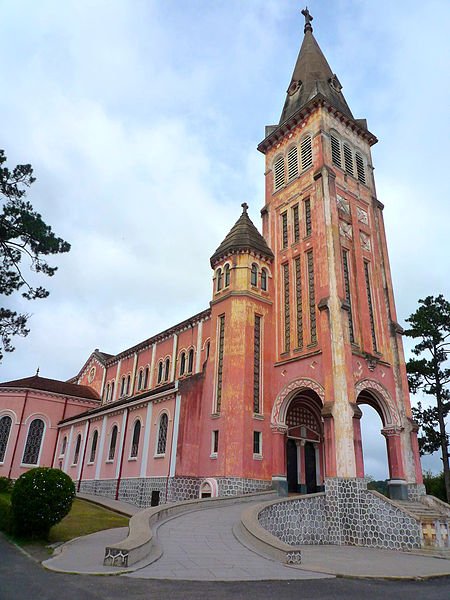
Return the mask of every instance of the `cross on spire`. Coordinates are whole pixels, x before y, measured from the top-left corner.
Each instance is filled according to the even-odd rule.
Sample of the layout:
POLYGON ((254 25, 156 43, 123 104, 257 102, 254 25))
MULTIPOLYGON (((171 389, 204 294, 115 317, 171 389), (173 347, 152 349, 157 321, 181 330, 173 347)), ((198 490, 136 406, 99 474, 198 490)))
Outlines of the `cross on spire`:
POLYGON ((245 202, 241 204, 241 206, 243 209, 243 213, 247 213, 248 208, 249 208, 247 203, 245 202))
POLYGON ((313 30, 311 23, 313 19, 313 17, 310 13, 308 9, 308 7, 307 7, 300 12, 305 16, 305 21, 304 34, 308 31, 312 32, 313 30))

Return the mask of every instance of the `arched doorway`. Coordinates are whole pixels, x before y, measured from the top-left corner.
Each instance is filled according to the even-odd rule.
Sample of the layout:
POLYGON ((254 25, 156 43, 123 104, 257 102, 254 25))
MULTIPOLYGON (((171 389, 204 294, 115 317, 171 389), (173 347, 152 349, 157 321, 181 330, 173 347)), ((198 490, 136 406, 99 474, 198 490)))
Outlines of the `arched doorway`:
POLYGON ((323 490, 323 433, 322 422, 320 414, 321 406, 320 398, 311 390, 305 390, 292 397, 286 412, 287 437, 286 446, 286 460, 288 491, 292 493, 314 493, 323 490))

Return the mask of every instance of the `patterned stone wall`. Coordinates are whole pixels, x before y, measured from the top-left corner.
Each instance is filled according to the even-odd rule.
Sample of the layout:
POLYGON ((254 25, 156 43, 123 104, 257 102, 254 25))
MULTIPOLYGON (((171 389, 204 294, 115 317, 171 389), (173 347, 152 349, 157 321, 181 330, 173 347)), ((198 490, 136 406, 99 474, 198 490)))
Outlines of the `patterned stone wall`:
POLYGON ((421 497, 422 497, 427 494, 426 493, 425 485, 421 484, 408 484, 408 500, 411 501, 415 502, 419 502, 421 497))
POLYGON ((421 547, 421 527, 420 523, 386 500, 367 490, 365 481, 361 479, 336 479, 327 479, 325 486, 326 491, 324 496, 320 495, 277 503, 266 508, 260 514, 260 524, 274 535, 283 541, 292 545, 307 544, 346 544, 402 550, 410 550, 421 547))
POLYGON ((247 494, 262 491, 266 491, 272 489, 272 482, 265 480, 258 480, 239 478, 216 478, 218 483, 219 496, 229 496, 247 494))

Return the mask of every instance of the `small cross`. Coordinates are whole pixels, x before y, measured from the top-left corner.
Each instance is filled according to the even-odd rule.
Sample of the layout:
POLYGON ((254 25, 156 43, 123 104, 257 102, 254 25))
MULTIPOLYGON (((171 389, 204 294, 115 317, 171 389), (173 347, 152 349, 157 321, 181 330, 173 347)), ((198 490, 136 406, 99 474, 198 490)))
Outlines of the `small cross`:
POLYGON ((40 368, 38 367, 36 371, 36 376, 39 376, 40 368))
POLYGON ((313 19, 313 18, 308 9, 308 7, 305 8, 305 9, 301 11, 305 18, 305 25, 304 30, 305 34, 307 30, 312 32, 313 30, 311 23, 313 19))
POLYGON ((246 213, 248 209, 249 208, 247 203, 245 202, 241 204, 242 209, 243 207, 243 212, 245 212, 246 213))

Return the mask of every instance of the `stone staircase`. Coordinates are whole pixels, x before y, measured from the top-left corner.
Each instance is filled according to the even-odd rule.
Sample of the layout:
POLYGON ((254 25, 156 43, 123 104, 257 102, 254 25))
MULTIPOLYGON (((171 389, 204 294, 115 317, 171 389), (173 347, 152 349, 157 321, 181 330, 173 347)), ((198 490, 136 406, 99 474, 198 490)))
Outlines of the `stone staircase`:
POLYGON ((450 559, 450 506, 430 496, 424 496, 422 501, 405 501, 395 500, 395 504, 401 509, 413 516, 421 523, 422 529, 422 547, 419 552, 422 554, 428 554, 450 559))

